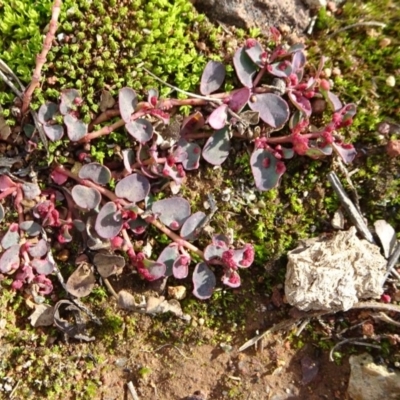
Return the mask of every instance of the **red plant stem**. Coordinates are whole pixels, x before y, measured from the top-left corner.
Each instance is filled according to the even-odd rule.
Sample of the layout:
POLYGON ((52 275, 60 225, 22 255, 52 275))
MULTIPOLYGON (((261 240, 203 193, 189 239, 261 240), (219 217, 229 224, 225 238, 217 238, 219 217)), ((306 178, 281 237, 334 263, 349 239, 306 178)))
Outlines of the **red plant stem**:
MULTIPOLYGON (((56 172, 63 174, 68 177, 74 180, 80 184, 89 187, 91 187, 97 190, 103 195, 109 198, 110 200, 115 201, 124 206, 128 206, 130 203, 123 199, 118 198, 114 193, 102 187, 91 181, 82 179, 77 176, 70 171, 66 169, 62 166, 57 166, 55 169, 56 172)), ((179 245, 183 246, 190 250, 204 259, 204 253, 194 245, 183 239, 159 221, 151 219, 148 221, 152 224, 168 236, 168 237, 179 245)), ((145 211, 137 207, 138 211, 137 212, 140 216, 145 211)))
POLYGON ((55 34, 58 26, 58 20, 61 9, 62 1, 60 0, 54 0, 51 19, 49 26, 49 29, 46 35, 41 53, 36 57, 36 65, 33 73, 31 82, 28 87, 25 91, 23 96, 22 103, 21 111, 22 115, 25 115, 29 108, 33 93, 35 89, 39 86, 41 77, 41 71, 43 66, 46 61, 47 54, 51 48, 53 39, 55 38, 55 34))
POLYGON ((9 195, 13 193, 17 190, 17 187, 11 187, 7 189, 4 192, 0 193, 0 200, 4 199, 5 198, 9 195))
POLYGON ((266 71, 266 67, 263 67, 258 73, 253 83, 253 87, 256 87, 259 82, 263 76, 266 71))
POLYGON ((15 206, 16 206, 19 218, 19 224, 23 223, 24 221, 24 212, 21 202, 23 199, 23 195, 22 186, 18 186, 17 189, 17 193, 16 197, 14 201, 15 206))
POLYGON ((119 108, 117 109, 110 109, 103 112, 94 120, 89 124, 89 130, 92 130, 95 125, 100 124, 107 121, 112 118, 120 116, 120 112, 119 108))

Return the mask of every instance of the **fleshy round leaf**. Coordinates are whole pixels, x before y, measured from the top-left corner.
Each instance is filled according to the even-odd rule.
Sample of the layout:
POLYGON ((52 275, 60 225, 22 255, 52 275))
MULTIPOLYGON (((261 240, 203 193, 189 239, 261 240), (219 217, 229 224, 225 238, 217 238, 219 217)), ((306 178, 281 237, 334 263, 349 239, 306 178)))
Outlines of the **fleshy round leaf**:
POLYGON ((292 68, 294 72, 296 72, 304 67, 306 63, 306 57, 303 51, 297 51, 293 54, 292 59, 292 68))
POLYGON ((136 108, 138 101, 136 93, 133 89, 127 87, 123 87, 119 92, 118 100, 119 102, 119 107, 122 119, 127 123, 131 120, 131 116, 134 112, 136 108))
POLYGON ((199 112, 197 111, 184 119, 181 126, 181 136, 184 136, 185 134, 192 133, 201 128, 204 126, 205 122, 203 115, 199 112))
POLYGON ((67 133, 70 140, 74 142, 78 141, 84 137, 87 134, 88 130, 88 125, 84 123, 84 122, 69 114, 67 114, 64 118, 64 122, 67 128, 67 133))
POLYGON ((268 65, 268 72, 269 72, 273 75, 278 77, 285 78, 290 76, 292 72, 292 65, 289 60, 285 60, 283 61, 279 61, 279 62, 268 65))
POLYGON ((209 61, 206 66, 203 72, 201 79, 200 90, 201 94, 206 95, 210 94, 218 90, 222 84, 225 78, 225 67, 222 63, 215 61, 209 61))
POLYGON ((152 278, 148 280, 154 281, 165 276, 166 268, 165 264, 160 262, 148 259, 144 259, 143 262, 144 266, 147 270, 150 275, 146 278, 152 278))
POLYGON ((259 67, 263 67, 264 66, 264 62, 262 60, 262 55, 265 53, 264 50, 259 42, 255 40, 253 40, 251 46, 246 46, 245 49, 246 53, 254 63, 258 65, 259 67))
POLYGON ((19 227, 17 223, 12 223, 4 236, 1 241, 1 246, 5 249, 7 249, 18 244, 19 242, 20 236, 18 230, 19 227))
POLYGON ((125 149, 121 151, 123 152, 122 153, 124 166, 128 173, 132 173, 132 169, 131 167, 132 165, 135 161, 135 154, 133 150, 131 149, 125 149))
POLYGON ((41 231, 41 226, 37 223, 33 221, 24 221, 19 225, 20 229, 24 230, 29 236, 34 237, 39 235, 41 231))
POLYGON ((165 264, 166 267, 165 276, 171 276, 173 273, 173 267, 174 261, 178 258, 180 254, 178 248, 176 244, 171 244, 163 249, 157 260, 157 262, 165 264))
POLYGON ((185 170, 193 170, 199 168, 199 162, 201 154, 201 148, 197 143, 193 142, 189 142, 182 138, 178 142, 176 146, 182 153, 185 153, 185 158, 181 161, 185 170))
POLYGON ((45 259, 36 259, 32 260, 31 264, 35 269, 38 274, 45 275, 51 274, 53 271, 55 266, 53 261, 47 258, 45 259))
POLYGON ((121 230, 123 225, 123 221, 122 217, 121 212, 117 210, 117 207, 114 202, 108 202, 103 206, 98 215, 96 219, 95 225, 95 229, 98 235, 102 238, 106 239, 110 239, 118 235, 121 230))
POLYGON ((100 204, 101 199, 101 195, 97 189, 91 188, 79 184, 74 186, 71 192, 72 197, 76 204, 81 208, 85 210, 89 210, 94 209, 100 204))
POLYGON ((115 193, 118 197, 126 199, 133 203, 139 202, 145 199, 145 197, 149 194, 150 188, 150 184, 148 180, 145 176, 135 173, 124 178, 116 184, 115 193))
POLYGON ((327 145, 323 147, 319 147, 318 144, 313 141, 309 141, 309 147, 305 153, 305 155, 313 159, 320 159, 327 156, 332 154, 332 145, 328 144, 327 145))
POLYGON ((325 99, 328 103, 330 107, 333 111, 337 111, 341 109, 342 109, 343 106, 341 101, 340 100, 337 95, 336 95, 330 91, 326 91, 320 90, 322 93, 325 99))
POLYGON ((208 123, 212 128, 217 130, 221 129, 226 125, 228 113, 227 115, 228 108, 228 104, 222 104, 213 111, 210 115, 208 119, 208 123))
POLYGON ((178 230, 190 215, 191 211, 189 202, 181 197, 173 197, 157 201, 152 204, 152 211, 161 221, 163 223, 171 229, 174 230, 178 230))
POLYGON ((235 90, 230 93, 229 102, 228 104, 230 109, 235 112, 238 113, 244 108, 249 100, 251 93, 250 89, 246 87, 243 87, 243 88, 235 90))
POLYGON ((67 89, 62 91, 61 96, 60 111, 62 115, 66 115, 70 112, 76 110, 77 102, 78 101, 79 103, 80 97, 81 99, 80 94, 78 90, 74 89, 67 89))
POLYGON ((88 264, 82 263, 72 274, 68 279, 66 283, 66 287, 68 292, 74 296, 78 298, 85 297, 91 293, 96 283, 96 280, 92 270, 88 264))
POLYGON ((275 94, 271 93, 264 93, 260 94, 257 94, 253 96, 255 101, 249 101, 249 107, 254 111, 258 111, 262 120, 272 127, 276 128, 282 126, 286 123, 290 116, 288 104, 279 96, 275 94))
POLYGON ((144 233, 148 225, 148 223, 143 219, 139 216, 136 219, 132 220, 132 219, 128 221, 129 228, 135 233, 135 234, 140 235, 144 233))
POLYGON ((332 145, 335 150, 341 157, 345 163, 349 163, 353 161, 357 153, 353 145, 341 143, 342 144, 336 143, 332 143, 332 145))
POLYGON ((269 190, 277 186, 281 177, 286 169, 284 163, 276 158, 273 154, 266 150, 262 149, 256 149, 252 154, 250 161, 253 175, 257 189, 264 191, 269 190))
POLYGON ((357 107, 355 104, 351 103, 346 105, 345 105, 341 111, 339 112, 343 115, 343 119, 342 122, 344 122, 354 117, 356 113, 357 109, 357 107))
POLYGON ((203 149, 202 154, 203 158, 208 162, 213 165, 220 165, 227 159, 231 147, 228 126, 215 132, 207 141, 203 149))
POLYGON ((43 239, 42 238, 39 242, 34 245, 30 247, 29 246, 28 253, 34 258, 41 258, 47 253, 49 249, 49 245, 47 241, 43 239))
POLYGON ((190 258, 187 256, 182 254, 174 261, 173 266, 173 274, 176 279, 183 279, 187 277, 188 275, 189 270, 190 258))
POLYGON ((64 134, 64 130, 63 126, 59 125, 44 125, 43 128, 46 135, 50 140, 54 142, 55 141, 61 140, 64 134))
POLYGON ((233 61, 236 73, 240 81, 245 87, 252 88, 253 86, 253 78, 257 71, 257 67, 248 55, 244 47, 240 47, 236 52, 234 56, 233 61))
POLYGON ((117 255, 113 254, 109 254, 97 253, 94 257, 93 261, 99 273, 103 278, 107 278, 112 275, 120 273, 125 265, 125 261, 124 257, 117 255))
POLYGON ((11 188, 16 188, 17 185, 7 176, 5 175, 0 175, 0 191, 4 191, 11 188))
POLYGON ((38 119, 41 124, 45 125, 50 121, 58 114, 59 108, 57 104, 52 102, 45 102, 47 103, 41 105, 38 112, 38 119))
POLYGON ((222 277, 222 283, 230 287, 235 288, 240 287, 241 283, 240 275, 234 270, 230 269, 227 269, 222 277))
POLYGON ((199 226, 203 223, 206 218, 206 214, 201 211, 198 211, 190 216, 185 222, 182 227, 180 233, 180 235, 183 239, 188 240, 194 240, 197 238, 198 234, 197 230, 199 226))
POLYGON ((129 134, 134 138, 140 143, 145 143, 149 141, 152 137, 153 133, 153 127, 150 121, 143 119, 137 119, 137 120, 126 122, 125 126, 129 134))
POLYGON ((216 278, 212 270, 208 267, 206 263, 202 262, 197 264, 193 273, 192 279, 194 286, 193 293, 197 298, 202 299, 207 299, 211 297, 213 292, 216 285, 216 278))
POLYGON ((101 185, 105 185, 109 182, 111 178, 111 174, 110 170, 106 167, 98 163, 94 162, 87 164, 83 165, 79 172, 79 177, 82 179, 89 179, 96 183, 101 185))
POLYGON ((4 274, 7 274, 14 273, 18 268, 20 264, 19 254, 20 250, 20 246, 18 244, 13 246, 12 246, 3 253, 0 259, 0 272, 4 274))
POLYGON ((312 108, 310 100, 304 96, 299 92, 289 92, 288 95, 291 101, 296 108, 302 112, 308 117, 310 117, 312 112, 312 108))

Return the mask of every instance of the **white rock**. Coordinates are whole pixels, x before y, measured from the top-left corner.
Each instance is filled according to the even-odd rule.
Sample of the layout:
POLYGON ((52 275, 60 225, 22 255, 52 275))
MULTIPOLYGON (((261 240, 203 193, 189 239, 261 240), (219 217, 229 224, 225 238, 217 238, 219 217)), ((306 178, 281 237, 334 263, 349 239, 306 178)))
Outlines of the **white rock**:
POLYGON ((297 248, 288 253, 288 261, 285 284, 285 293, 288 303, 304 311, 315 310, 348 310, 361 299, 378 298, 383 293, 382 284, 386 270, 386 260, 380 253, 379 247, 357 237, 356 228, 352 227, 347 231, 339 231, 330 239, 319 238, 305 246, 297 248))
POLYGON ((352 400, 384 400, 399 399, 400 397, 400 372, 389 372, 386 366, 382 365, 377 365, 373 362, 373 358, 369 354, 365 353, 357 356, 354 355, 350 357, 349 361, 351 368, 349 383, 347 393, 352 400))

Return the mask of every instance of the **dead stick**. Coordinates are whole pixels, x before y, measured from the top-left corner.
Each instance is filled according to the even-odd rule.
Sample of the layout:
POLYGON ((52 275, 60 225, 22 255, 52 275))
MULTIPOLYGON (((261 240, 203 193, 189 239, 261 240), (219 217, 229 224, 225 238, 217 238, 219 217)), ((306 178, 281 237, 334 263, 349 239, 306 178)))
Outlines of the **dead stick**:
POLYGON ((375 243, 372 235, 364 221, 362 216, 347 195, 341 183, 336 174, 333 171, 328 174, 328 179, 339 198, 341 202, 348 214, 353 223, 362 237, 371 243, 375 243))

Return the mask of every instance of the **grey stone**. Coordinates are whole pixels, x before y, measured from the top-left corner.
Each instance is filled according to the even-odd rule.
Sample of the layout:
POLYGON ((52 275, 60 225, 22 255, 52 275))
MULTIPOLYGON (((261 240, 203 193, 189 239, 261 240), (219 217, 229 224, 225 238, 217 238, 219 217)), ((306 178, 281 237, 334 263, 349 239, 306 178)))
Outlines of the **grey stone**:
POLYGON ((373 361, 372 357, 369 354, 365 353, 360 355, 354 355, 350 357, 349 361, 351 369, 347 393, 352 400, 383 400, 400 399, 400 372, 389 372, 386 366, 382 365, 376 365, 373 361))

